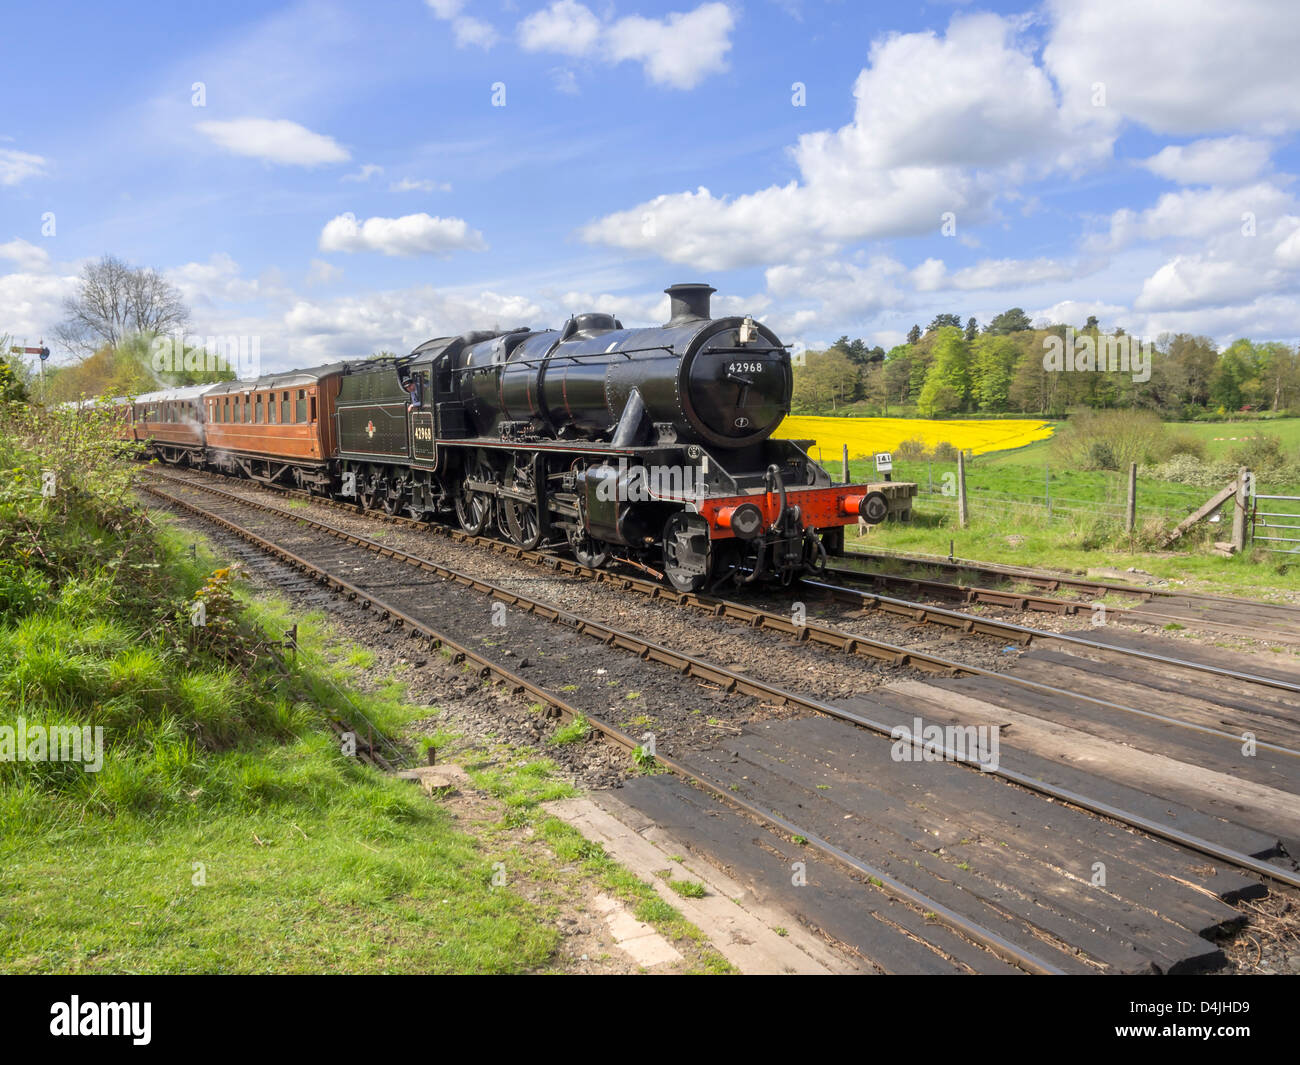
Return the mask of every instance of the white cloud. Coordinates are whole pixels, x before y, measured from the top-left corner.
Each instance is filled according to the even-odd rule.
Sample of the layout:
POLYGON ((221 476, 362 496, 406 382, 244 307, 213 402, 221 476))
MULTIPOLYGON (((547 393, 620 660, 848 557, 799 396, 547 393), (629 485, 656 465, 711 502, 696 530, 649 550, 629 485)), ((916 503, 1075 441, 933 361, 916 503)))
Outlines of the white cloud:
POLYGON ((692 89, 708 76, 727 69, 726 56, 731 47, 730 36, 736 17, 726 3, 706 2, 688 12, 673 12, 660 19, 634 15, 604 23, 586 6, 573 0, 556 0, 551 5, 522 20, 516 28, 518 41, 525 50, 555 53, 576 57, 589 56, 611 62, 635 61, 641 63, 649 79, 656 84, 678 89, 692 89))
POLYGON ((778 311, 767 321, 787 340, 810 328, 826 329, 837 323, 857 321, 903 304, 906 296, 898 283, 906 273, 902 264, 885 255, 876 255, 862 262, 819 260, 805 264, 774 266, 765 271, 768 295, 778 303, 778 311))
POLYGON ((1239 184, 1254 179, 1268 163, 1271 147, 1268 141, 1241 136, 1199 140, 1184 146, 1171 145, 1142 162, 1143 166, 1157 175, 1181 184, 1239 184))
POLYGON ((1169 310, 1222 305, 1233 302, 1247 301, 1275 285, 1277 279, 1261 273, 1250 264, 1238 261, 1209 259, 1203 256, 1177 257, 1163 265, 1143 283, 1142 289, 1133 305, 1135 310, 1169 310))
POLYGON ((77 277, 62 276, 41 270, 36 272, 21 271, 0 276, 0 307, 4 308, 4 329, 17 341, 26 340, 33 344, 43 336, 48 342, 55 326, 63 319, 63 301, 73 296, 77 289, 77 277))
POLYGON ((722 3, 706 3, 688 13, 670 13, 663 20, 632 16, 618 20, 607 31, 606 42, 615 61, 634 60, 642 63, 649 78, 657 84, 680 89, 692 89, 709 75, 726 69, 726 55, 731 46, 730 36, 735 20, 730 8, 722 3))
POLYGON ((1242 227, 1253 221, 1256 231, 1289 212, 1293 203, 1292 197, 1272 183, 1260 182, 1253 185, 1232 189, 1192 189, 1163 194, 1154 207, 1141 211, 1124 208, 1112 214, 1108 233, 1091 240, 1091 246, 1100 250, 1111 250, 1126 246, 1139 239, 1157 241, 1169 238, 1202 240, 1218 236, 1243 236, 1242 227))
POLYGON ((280 286, 274 284, 269 288, 259 280, 242 277, 239 265, 228 253, 216 253, 205 263, 191 262, 164 271, 165 278, 177 286, 186 302, 191 308, 206 309, 224 303, 252 301, 274 295, 281 291, 280 286))
POLYGON ((373 177, 383 173, 384 168, 376 164, 363 164, 359 171, 355 173, 343 175, 340 180, 344 182, 359 183, 364 183, 369 181, 373 177))
POLYGON ((436 182, 431 179, 418 179, 404 178, 390 185, 390 191, 399 192, 418 191, 430 193, 435 191, 450 192, 452 187, 449 183, 441 182, 436 182))
POLYGON ((322 231, 319 242, 320 250, 328 252, 353 252, 370 251, 392 256, 408 256, 420 254, 445 255, 457 250, 483 251, 488 247, 481 233, 471 228, 461 218, 441 218, 422 213, 411 214, 397 218, 373 217, 359 223, 353 214, 347 213, 336 217, 326 224, 322 231))
POLYGON ((292 121, 254 118, 198 122, 197 128, 219 146, 235 154, 287 165, 312 166, 347 161, 352 156, 330 136, 315 133, 292 121))
POLYGON ((458 47, 476 46, 488 50, 498 41, 498 35, 494 27, 485 21, 462 13, 465 6, 464 0, 426 0, 427 4, 437 19, 450 23, 458 47))
POLYGON ((1235 129, 1275 132, 1300 126, 1300 65, 1294 60, 1300 49, 1300 21, 1292 4, 1275 0, 1181 0, 1177 4, 1164 0, 1048 0, 1052 27, 1042 58, 1057 82, 1069 112, 1079 117, 1105 118, 1116 125, 1125 116, 1157 131, 1184 135, 1235 129), (1104 106, 1094 106, 1098 86, 1104 87, 1104 106))
POLYGON ((557 0, 549 7, 536 12, 519 23, 517 29, 518 42, 525 50, 555 52, 572 56, 584 56, 596 45, 601 33, 601 22, 590 9, 574 0, 557 0))
POLYGON ((266 331, 281 334, 283 347, 289 354, 283 365, 300 365, 383 348, 405 351, 433 336, 458 334, 471 329, 537 325, 544 316, 543 308, 531 299, 488 291, 447 291, 428 286, 415 287, 319 301, 298 298, 266 331))
POLYGON ((1083 275, 1077 266, 1051 258, 982 260, 974 265, 950 273, 942 260, 930 258, 909 273, 918 291, 958 290, 963 291, 1010 288, 1075 278, 1083 275))
POLYGON ((1045 308, 1028 312, 1031 321, 1042 319, 1059 324, 1071 325, 1082 329, 1090 316, 1096 316, 1103 330, 1111 331, 1117 324, 1127 330, 1136 319, 1126 307, 1098 301, 1065 300, 1045 308))
POLYGON ((48 270, 50 263, 49 253, 44 249, 21 238, 16 239, 0 245, 0 258, 9 260, 16 264, 20 270, 34 273, 48 270))
POLYGON ((822 253, 843 241, 935 233, 948 212, 955 217, 959 232, 987 217, 998 189, 1032 169, 1078 168, 1109 151, 1110 135, 1068 123, 1057 108, 1050 80, 1015 42, 1016 23, 989 14, 954 18, 944 38, 929 32, 890 36, 872 43, 869 66, 856 78, 854 120, 839 130, 805 134, 791 153, 800 179, 734 197, 715 196, 707 189, 667 194, 593 222, 580 231, 584 239, 713 269, 759 264, 822 253))
POLYGON ((13 186, 31 177, 40 176, 46 173, 47 160, 39 155, 11 149, 0 149, 0 186, 13 186))

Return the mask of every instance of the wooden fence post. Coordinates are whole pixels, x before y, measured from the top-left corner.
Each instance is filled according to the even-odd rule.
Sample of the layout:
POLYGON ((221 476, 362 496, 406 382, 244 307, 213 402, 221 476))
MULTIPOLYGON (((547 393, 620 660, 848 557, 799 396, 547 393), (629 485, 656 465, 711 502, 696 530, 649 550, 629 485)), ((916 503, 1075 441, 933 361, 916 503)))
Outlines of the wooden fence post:
POLYGON ((968 516, 965 470, 965 451, 958 451, 957 471, 958 509, 959 527, 966 528, 968 521, 968 516))
POLYGON ((1238 471, 1233 512, 1232 537, 1231 541, 1235 550, 1239 552, 1244 551, 1246 530, 1247 486, 1247 480, 1248 470, 1242 466, 1238 471))
POLYGON ((843 446, 842 461, 843 483, 847 484, 851 482, 848 447, 846 442, 843 446))
POLYGON ((1136 506, 1136 491, 1137 463, 1130 463, 1128 478, 1128 485, 1125 530, 1131 536, 1135 528, 1136 506))

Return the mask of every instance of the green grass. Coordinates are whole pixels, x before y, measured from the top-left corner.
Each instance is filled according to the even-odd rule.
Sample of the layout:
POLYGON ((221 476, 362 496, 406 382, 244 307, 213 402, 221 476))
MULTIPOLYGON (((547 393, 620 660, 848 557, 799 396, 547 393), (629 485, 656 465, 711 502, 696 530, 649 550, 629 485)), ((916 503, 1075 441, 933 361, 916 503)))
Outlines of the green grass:
MULTIPOLYGON (((56 467, 67 475, 55 500, 41 502, 36 474, 48 457, 20 447, 0 412, 0 558, 18 562, 0 569, 0 723, 97 725, 104 730, 104 763, 97 773, 75 763, 0 761, 0 971, 8 973, 529 972, 556 968, 558 888, 586 897, 581 875, 598 876, 682 942, 700 971, 725 971, 728 967, 672 909, 657 906, 652 890, 599 854, 577 875, 523 827, 541 818, 539 803, 574 793, 549 764, 527 751, 510 765, 476 773, 498 821, 464 832, 443 804, 343 753, 325 715, 383 736, 430 715, 432 708, 411 704, 401 683, 375 674, 375 655, 335 636, 322 615, 293 616, 282 601, 252 598, 231 574, 212 574, 219 564, 204 541, 156 516, 150 522, 101 489, 126 483, 104 452, 80 450, 56 467), (296 621, 297 652, 269 653, 296 621), (207 605, 207 626, 189 624, 196 597, 207 605)), ((456 738, 441 728, 419 746, 450 746, 456 738)))
MULTIPOLYGON (((111 585, 69 596, 69 582, 56 600, 0 630, 0 717, 91 722, 104 726, 107 751, 100 773, 61 763, 0 763, 0 889, 22 919, 0 921, 0 970, 8 972, 519 972, 545 966, 559 937, 521 895, 492 886, 494 855, 410 785, 372 771, 342 753, 320 715, 363 712, 383 730, 428 711, 403 703, 399 687, 384 683, 371 695, 340 690, 373 665, 368 655, 328 645, 317 618, 299 619, 299 659, 287 672, 246 672, 193 648, 175 648, 157 616, 149 633, 150 602, 113 608, 111 585)), ((184 588, 198 586, 209 558, 188 556, 188 538, 163 530, 156 565, 184 588)), ((276 637, 288 626, 282 603, 249 603, 245 618, 276 637)))
POLYGON ((591 732, 591 725, 585 716, 577 714, 567 723, 556 730, 549 739, 550 743, 558 745, 581 742, 587 739, 591 732))

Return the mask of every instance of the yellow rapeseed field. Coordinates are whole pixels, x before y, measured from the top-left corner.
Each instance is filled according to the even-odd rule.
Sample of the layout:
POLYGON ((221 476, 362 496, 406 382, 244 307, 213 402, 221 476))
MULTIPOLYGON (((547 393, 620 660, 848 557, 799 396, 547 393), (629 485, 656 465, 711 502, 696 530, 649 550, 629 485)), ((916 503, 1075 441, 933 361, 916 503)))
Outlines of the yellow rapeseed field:
POLYGON ((1052 424, 1039 420, 933 420, 902 418, 851 418, 804 416, 790 416, 785 419, 775 435, 787 439, 815 439, 825 462, 840 456, 843 444, 847 444, 851 458, 869 457, 877 452, 894 450, 903 440, 921 437, 929 449, 944 441, 961 450, 968 450, 977 454, 1014 448, 1051 437, 1052 424))

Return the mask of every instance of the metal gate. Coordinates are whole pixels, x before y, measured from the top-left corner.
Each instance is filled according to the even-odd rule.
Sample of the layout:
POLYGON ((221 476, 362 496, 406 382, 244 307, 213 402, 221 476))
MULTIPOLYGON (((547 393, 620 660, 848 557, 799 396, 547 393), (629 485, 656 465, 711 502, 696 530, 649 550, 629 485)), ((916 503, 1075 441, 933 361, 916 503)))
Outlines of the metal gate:
POLYGON ((1265 544, 1264 550, 1282 553, 1300 553, 1300 496, 1269 495, 1257 494, 1251 497, 1251 533, 1253 542, 1265 544), (1266 531, 1263 536, 1260 530, 1266 531))

